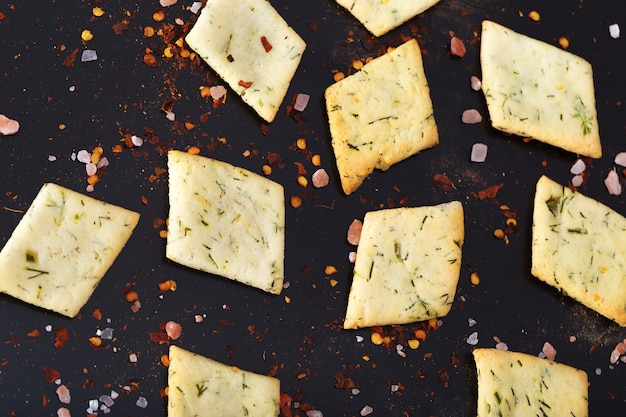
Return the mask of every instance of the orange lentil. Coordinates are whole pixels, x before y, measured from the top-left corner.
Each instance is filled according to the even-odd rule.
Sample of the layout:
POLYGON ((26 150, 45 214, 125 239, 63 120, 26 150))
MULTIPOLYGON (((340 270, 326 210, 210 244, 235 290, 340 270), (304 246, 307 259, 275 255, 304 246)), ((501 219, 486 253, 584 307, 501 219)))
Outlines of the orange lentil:
POLYGON ((123 146, 121 144, 117 144, 112 147, 112 152, 115 153, 121 153, 123 150, 123 146))
POLYGON ((305 187, 308 185, 308 181, 306 177, 302 176, 298 176, 297 181, 297 182, 300 186, 305 187))

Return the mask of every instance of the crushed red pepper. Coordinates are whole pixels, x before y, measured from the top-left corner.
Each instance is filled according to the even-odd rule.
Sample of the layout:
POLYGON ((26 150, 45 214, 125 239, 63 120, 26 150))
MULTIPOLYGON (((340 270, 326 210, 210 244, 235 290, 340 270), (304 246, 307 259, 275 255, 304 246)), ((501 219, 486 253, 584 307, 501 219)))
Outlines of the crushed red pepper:
POLYGON ((266 36, 261 36, 261 42, 264 48, 266 53, 267 53, 271 51, 273 47, 269 41, 267 40, 266 36))

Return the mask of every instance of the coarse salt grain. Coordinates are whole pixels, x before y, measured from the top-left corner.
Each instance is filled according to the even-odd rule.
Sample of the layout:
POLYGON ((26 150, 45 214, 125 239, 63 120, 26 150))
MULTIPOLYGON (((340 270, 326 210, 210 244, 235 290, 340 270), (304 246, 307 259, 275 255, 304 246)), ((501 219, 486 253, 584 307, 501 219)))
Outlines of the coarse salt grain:
POLYGON ((81 57, 81 62, 89 62, 94 61, 98 59, 96 50, 87 49, 82 52, 81 57))
POLYGON ((616 23, 609 25, 609 33, 612 38, 616 39, 620 37, 620 28, 618 24, 616 23))
POLYGON ((506 343, 502 342, 498 342, 496 345, 496 349, 506 351, 508 351, 508 345, 506 343))
POLYGON ((621 152, 616 155, 614 160, 615 164, 619 165, 623 167, 626 167, 626 152, 621 152))
POLYGON ((358 334, 355 338, 357 343, 360 343, 364 341, 364 337, 359 335, 358 334))
POLYGON ((148 402, 146 398, 144 397, 138 397, 137 402, 136 400, 136 405, 141 408, 145 408, 148 406, 148 402))
POLYGON ((99 169, 103 167, 109 166, 109 161, 106 157, 102 157, 95 166, 99 169))
POLYGON ((356 255, 357 255, 355 251, 350 251, 348 255, 348 259, 350 263, 355 263, 356 259, 356 255))
POLYGON ((619 195, 622 193, 622 189, 619 177, 615 169, 612 169, 608 174, 604 181, 604 183, 610 195, 619 195))
POLYGON ((315 188, 321 188, 327 186, 329 182, 329 176, 325 170, 326 169, 320 168, 313 173, 312 178, 312 182, 315 188))
POLYGON ((299 93, 301 94, 297 94, 294 105, 294 109, 297 111, 301 112, 305 110, 309 102, 310 97, 311 96, 307 94, 303 94, 299 93))
POLYGON ((595 370, 595 374, 598 376, 600 376, 602 372, 602 371, 600 368, 596 368, 595 370))
POLYGON ((474 346, 478 344, 478 332, 472 332, 468 337, 466 343, 470 345, 474 346))
POLYGON ((347 234, 347 240, 351 245, 358 246, 360 239, 362 229, 363 225, 359 219, 354 219, 350 225, 347 234))
POLYGON ((56 393, 60 402, 65 404, 69 404, 71 401, 71 395, 69 390, 65 385, 61 385, 56 389, 56 393))
POLYGON ((138 135, 132 135, 131 138, 133 145, 138 147, 142 146, 144 142, 142 138, 137 136, 138 135))
POLYGON ((475 76, 471 76, 470 81, 470 85, 473 91, 479 91, 481 88, 481 80, 477 77, 475 76))
POLYGON ((323 417, 323 413, 319 410, 315 410, 313 409, 307 411, 306 414, 307 417, 323 417))
POLYGON ((160 0, 159 2, 162 7, 167 7, 173 5, 177 3, 177 0, 160 0))
POLYGON ((131 363, 136 363, 138 360, 138 358, 136 354, 132 353, 133 354, 130 354, 128 358, 131 363))
POLYGON ((461 118, 463 123, 468 124, 473 124, 480 123, 482 120, 482 116, 478 110, 476 109, 467 109, 462 113, 462 117, 461 118))
POLYGON ((544 354, 546 358, 550 360, 554 360, 556 356, 557 352, 555 348, 548 342, 545 342, 542 348, 542 353, 544 354))
POLYGON ((364 406, 360 412, 361 417, 362 416, 366 416, 372 413, 373 412, 373 408, 371 406, 367 405, 365 406, 364 406))
POLYGON ((192 13, 196 14, 200 11, 202 7, 202 3, 198 1, 196 1, 191 5, 190 10, 192 13))
POLYGON ((62 407, 57 410, 57 417, 71 417, 71 413, 70 413, 69 409, 65 408, 66 407, 62 407))
POLYGON ((476 320, 472 318, 468 318, 468 326, 471 327, 472 327, 477 324, 477 321, 476 320))
POLYGON ((97 172, 97 165, 90 162, 88 163, 87 163, 85 167, 86 169, 86 173, 88 176, 95 175, 97 172))
POLYGON ((575 187, 579 187, 583 184, 584 180, 584 178, 580 175, 575 175, 572 179, 571 181, 573 186, 575 187))
POLYGON ((218 85, 210 87, 209 91, 211 96, 213 100, 218 100, 223 97, 225 96, 227 91, 225 87, 221 85, 218 85))
POLYGON ((53 155, 49 155, 48 157, 48 161, 53 162, 57 160, 57 157, 53 155))
POLYGON ((77 155, 77 160, 82 163, 84 163, 86 164, 91 162, 91 155, 89 151, 82 149, 84 150, 80 150, 77 155))
POLYGON ((351 394, 353 395, 357 395, 360 394, 360 390, 358 388, 354 388, 351 390, 351 394))
POLYGON ((482 143, 475 143, 472 147, 470 158, 472 162, 480 163, 485 162, 487 155, 488 149, 487 145, 486 145, 482 143))
POLYGON ((12 135, 18 132, 20 127, 19 123, 15 120, 11 119, 4 115, 0 113, 0 134, 5 135, 12 135))
POLYGON ((586 164, 581 159, 577 159, 577 160, 572 166, 570 169, 570 173, 576 175, 578 175, 584 172, 586 168, 586 164))
POLYGON ((166 117, 169 121, 175 121, 175 113, 171 112, 167 112, 166 117))
POLYGON ((165 326, 165 330, 167 334, 172 340, 176 340, 177 339, 181 336, 182 332, 182 326, 179 324, 173 321, 168 321, 165 326))

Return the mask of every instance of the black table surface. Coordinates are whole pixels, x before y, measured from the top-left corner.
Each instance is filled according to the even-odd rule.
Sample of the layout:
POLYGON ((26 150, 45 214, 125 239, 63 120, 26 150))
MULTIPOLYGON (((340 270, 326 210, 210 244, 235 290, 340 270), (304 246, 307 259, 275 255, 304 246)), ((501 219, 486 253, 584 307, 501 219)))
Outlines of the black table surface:
POLYGON ((240 368, 280 378, 281 391, 292 398, 291 414, 303 416, 308 409, 321 410, 325 416, 356 416, 369 404, 375 416, 471 416, 476 414, 476 372, 467 338, 477 331, 479 347, 493 347, 501 340, 512 350, 538 355, 547 341, 557 349, 556 360, 588 372, 590 415, 625 415, 625 364, 610 365, 611 350, 626 337, 625 330, 530 276, 530 234, 532 201, 536 180, 543 174, 568 185, 577 155, 537 142, 503 134, 490 127, 483 94, 470 89, 470 76, 479 76, 480 23, 487 18, 558 47, 561 36, 569 41, 567 49, 593 64, 603 157, 589 162, 582 192, 625 214, 624 197, 609 195, 603 182, 618 152, 626 151, 624 39, 609 36, 610 24, 626 24, 626 10, 621 2, 572 0, 544 1, 441 0, 437 5, 380 38, 373 38, 357 20, 331 0, 305 1, 271 0, 272 4, 308 45, 276 120, 267 125, 230 90, 221 107, 200 96, 200 87, 223 84, 211 69, 182 56, 177 40, 196 22, 188 0, 163 8, 158 1, 37 1, 0 2, 0 112, 21 122, 19 133, 0 138, 0 245, 4 245, 42 184, 50 181, 141 213, 141 220, 131 239, 76 318, 70 319, 26 304, 5 295, 0 296, 0 415, 55 416, 60 404, 54 383, 46 379, 45 367, 56 369, 73 396, 68 407, 74 417, 86 415, 90 400, 118 391, 110 416, 166 416, 167 368, 160 362, 170 343, 240 368), (286 287, 278 297, 173 263, 164 258, 163 220, 167 218, 166 150, 195 147, 208 156, 261 173, 270 153, 279 154, 283 162, 268 177, 284 185, 286 198, 286 287), (345 240, 349 224, 371 210, 390 207, 430 205, 457 199, 464 205, 466 234, 461 273, 453 309, 434 329, 426 323, 346 331, 341 329, 353 270, 347 255, 356 249, 345 240), (441 143, 384 171, 375 171, 350 197, 342 194, 331 148, 323 95, 335 72, 353 73, 353 61, 374 57, 412 37, 421 45, 441 143), (84 165, 71 157, 79 151, 101 146, 110 163, 92 193, 88 192, 84 165), (330 176, 330 186, 319 189, 297 184, 299 168, 310 178, 316 153, 330 176), (517 217, 518 229, 506 243, 494 237, 493 230, 505 227, 504 205, 517 217), (182 337, 160 343, 155 337, 169 319, 183 324, 182 337), (288 114, 287 107, 298 92, 311 95, 309 105, 300 115, 288 114), (485 163, 471 163, 470 150, 475 142, 489 145, 485 163), (476 107, 485 119, 477 125, 462 124, 462 111, 476 107), (450 56, 450 40, 453 35, 463 40, 468 50, 463 58, 450 56), (113 329, 114 338, 94 349, 89 339, 105 328, 113 329), (448 176, 456 188, 445 192, 432 183, 436 173, 448 176), (495 198, 479 199, 476 193, 494 185, 502 185, 495 198), (141 306, 135 313, 124 296, 131 289, 137 292, 141 306), (428 335, 416 350, 407 344, 421 328, 428 335), (127 147, 123 140, 130 134, 145 139, 142 147, 127 147), (60 328, 68 331, 69 341, 55 348, 55 337, 60 328), (169 279, 176 281, 176 291, 161 292, 158 284, 169 279), (389 337, 387 345, 374 345, 370 338, 373 332, 389 337), (84 48, 97 52, 96 61, 81 62, 84 48), (304 199, 300 209, 289 206, 291 195, 304 199), (155 56, 154 66, 144 63, 146 53, 155 56), (84 29, 94 34, 90 41, 80 39, 84 29), (295 145, 298 138, 306 139, 305 151, 295 145), (329 264, 338 270, 332 276, 324 271, 329 264), (472 272, 481 278, 477 286, 471 283, 472 272), (93 7, 100 7, 105 14, 94 17, 93 7), (174 122, 165 118, 168 109, 175 114, 174 122), (529 12, 538 11, 540 20, 530 19, 529 12), (145 28, 155 28, 155 36, 146 36, 145 28), (168 45, 174 52, 172 59, 165 56, 168 45), (156 21, 153 14, 163 12, 164 20, 156 21), (136 404, 143 396, 147 401, 145 408, 136 404))

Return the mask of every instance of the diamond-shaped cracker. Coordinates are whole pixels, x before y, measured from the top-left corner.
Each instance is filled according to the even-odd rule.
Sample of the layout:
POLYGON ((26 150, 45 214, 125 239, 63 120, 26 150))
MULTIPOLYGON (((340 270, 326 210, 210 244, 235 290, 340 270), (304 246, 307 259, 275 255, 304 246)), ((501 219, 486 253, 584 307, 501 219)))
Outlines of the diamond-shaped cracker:
POLYGON ((214 417, 237 416, 262 417, 277 417, 279 413, 280 391, 280 382, 277 378, 242 370, 236 367, 223 364, 214 360, 175 346, 171 345, 169 349, 168 386, 168 416, 185 417, 214 417))
POLYGON ((534 203, 532 233, 532 260, 531 273, 536 277, 604 316, 616 322, 621 326, 626 326, 626 242, 624 238, 626 231, 626 218, 610 208, 591 198, 562 185, 543 175, 537 182, 534 203))
POLYGON ((464 217, 462 204, 458 200, 433 206, 406 207, 368 212, 365 216, 357 252, 344 326, 348 329, 382 325, 403 324, 426 320, 447 315, 453 302, 459 277, 464 236, 464 217))
POLYGON ((139 219, 139 214, 123 208, 97 200, 55 184, 47 183, 41 189, 0 253, 0 291, 26 302, 71 317, 76 316, 81 308, 87 301, 130 237, 139 219))
POLYGON ((425 76, 420 49, 416 40, 411 39, 390 52, 369 62, 359 71, 326 88, 325 97, 333 148, 343 190, 347 194, 351 194, 375 168, 386 170, 396 163, 437 144, 439 140, 428 84, 425 76))
POLYGON ((169 187, 169 201, 170 205, 166 251, 167 258, 186 266, 238 281, 274 294, 281 293, 284 277, 285 211, 283 186, 253 172, 221 161, 172 149, 168 155, 169 187))
POLYGON ((477 417, 503 417, 553 416, 588 417, 588 377, 586 372, 561 363, 523 353, 492 348, 478 348, 472 352, 476 363, 478 388, 477 417))
POLYGON ((374 35, 379 37, 402 24, 436 4, 440 0, 336 0, 338 4, 345 8, 369 30, 374 35))
POLYGON ((233 90, 267 122, 272 122, 286 94, 306 46, 302 39, 266 0, 212 0, 207 2, 196 22, 185 39, 189 46, 215 71, 226 81, 233 90))
POLYGON ((530 137, 571 152, 599 159, 602 154, 596 110, 592 65, 584 59, 557 47, 519 33, 491 21, 483 21, 482 29, 480 60, 482 69, 482 86, 493 127, 505 132, 525 137, 530 137))

